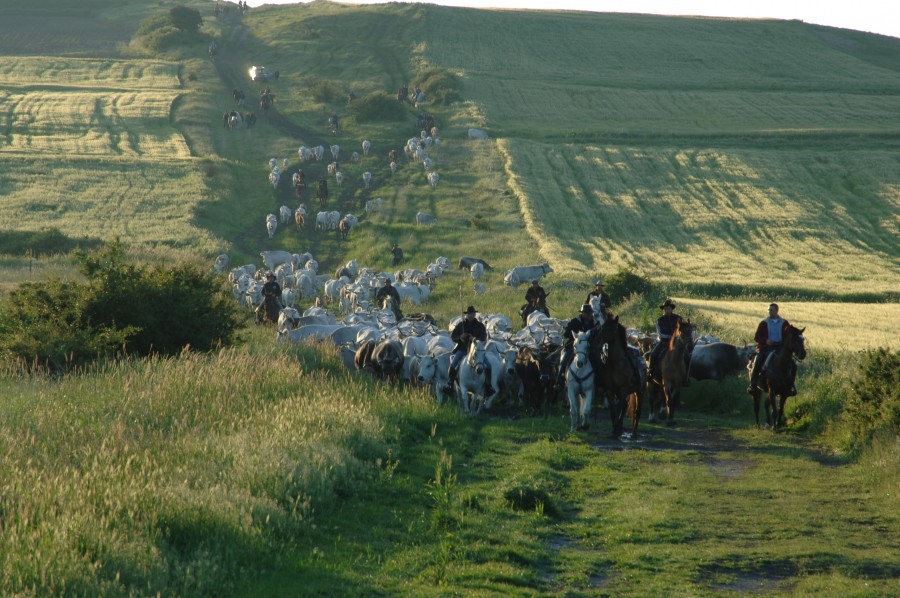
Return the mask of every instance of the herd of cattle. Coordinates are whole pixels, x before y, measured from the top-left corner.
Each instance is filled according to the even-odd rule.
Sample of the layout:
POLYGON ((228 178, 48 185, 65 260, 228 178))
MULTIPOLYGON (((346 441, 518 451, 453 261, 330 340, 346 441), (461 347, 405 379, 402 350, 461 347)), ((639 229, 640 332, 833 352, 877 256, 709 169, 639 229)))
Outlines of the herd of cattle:
MULTIPOLYGON (((382 378, 428 388, 439 403, 443 402, 453 344, 449 332, 464 316, 453 318, 446 329, 441 329, 429 315, 418 312, 398 320, 390 305, 375 305, 375 293, 390 279, 404 304, 420 309, 451 264, 449 259, 441 256, 422 270, 411 268, 392 273, 361 267, 355 259, 348 262, 332 275, 318 274, 318 264, 310 253, 294 254, 284 251, 262 251, 263 268, 250 264, 228 270, 228 255, 219 255, 214 266, 216 273, 228 273, 235 299, 248 309, 256 309, 262 301, 261 292, 265 273, 272 272, 283 289, 276 337, 279 342, 329 342, 340 348, 343 361, 349 369, 370 372, 382 378), (310 307, 300 312, 300 302, 313 302, 310 307)), ((487 328, 488 338, 485 348, 498 367, 491 368, 489 384, 500 392, 481 402, 481 407, 489 409, 497 398, 530 411, 540 410, 560 396, 555 382, 566 321, 535 312, 529 315, 525 326, 514 332, 512 320, 502 313, 476 314, 487 328)), ((698 337, 691 361, 690 376, 698 380, 719 380, 745 369, 754 347, 737 347, 709 337, 698 337)), ((553 270, 546 264, 514 268, 504 273, 504 281, 514 287, 523 280, 536 280, 553 270)), ((657 341, 655 335, 628 329, 628 341, 645 355, 657 341)), ((468 270, 471 275, 493 269, 485 260, 464 256, 457 261, 457 269, 468 270)), ((601 319, 599 298, 592 303, 597 319, 601 319)))

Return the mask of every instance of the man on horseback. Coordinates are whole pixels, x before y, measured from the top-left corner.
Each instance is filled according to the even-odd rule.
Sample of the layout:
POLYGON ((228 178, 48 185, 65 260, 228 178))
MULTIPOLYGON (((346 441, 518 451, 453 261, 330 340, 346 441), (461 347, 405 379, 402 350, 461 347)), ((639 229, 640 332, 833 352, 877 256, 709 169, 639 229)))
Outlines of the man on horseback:
MULTIPOLYGON (((472 306, 468 306, 463 320, 456 325, 451 333, 451 338, 455 343, 448 372, 448 383, 443 389, 444 394, 452 394, 457 377, 459 365, 467 354, 471 343, 475 340, 487 342, 487 333, 485 325, 476 318, 476 309, 472 306)), ((485 362, 485 400, 496 394, 496 389, 490 386, 491 370, 489 363, 485 362)))
POLYGON ((398 321, 403 317, 400 308, 401 299, 398 291, 392 284, 389 278, 385 279, 384 286, 376 292, 375 297, 376 302, 379 306, 383 306, 384 301, 387 296, 391 297, 394 314, 398 321))
POLYGON ((538 280, 532 280, 532 284, 526 292, 525 297, 526 302, 530 304, 537 300, 540 303, 544 303, 548 294, 544 290, 540 285, 538 280))
POLYGON ((256 323, 260 324, 263 320, 267 320, 273 323, 277 322, 279 312, 282 308, 281 300, 282 290, 273 273, 269 272, 266 277, 267 281, 263 286, 261 292, 263 299, 262 303, 256 308, 256 323))
MULTIPOLYGON (((757 344, 757 352, 752 367, 750 378, 750 383, 747 390, 751 396, 759 381, 760 373, 768 357, 782 346, 782 333, 787 322, 779 316, 779 306, 775 303, 771 303, 768 309, 769 316, 760 322, 755 333, 754 339, 757 344)), ((792 371, 791 380, 791 387, 786 396, 795 396, 797 392, 794 383, 795 371, 792 371)))
POLYGON ((590 304, 593 297, 600 297, 600 313, 605 315, 611 305, 611 301, 609 295, 604 292, 603 287, 603 279, 595 279, 595 288, 589 292, 584 303, 590 304))
POLYGON ((539 311, 549 316, 549 310, 546 305, 546 298, 548 295, 540 285, 538 280, 533 280, 532 285, 526 292, 525 296, 526 304, 522 306, 519 312, 523 322, 524 327, 527 323, 528 316, 535 311, 539 311))
MULTIPOLYGON (((565 383, 565 374, 574 357, 574 348, 575 336, 577 333, 584 332, 591 330, 595 327, 595 322, 593 318, 593 308, 588 304, 584 304, 581 308, 579 315, 569 321, 563 333, 563 348, 557 380, 557 385, 562 387, 565 383)), ((596 373, 597 371, 597 365, 592 354, 591 356, 592 364, 596 373)))
POLYGON ((403 260, 404 255, 402 250, 397 243, 394 243, 391 250, 392 260, 392 265, 395 266, 399 265, 403 260))
MULTIPOLYGON (((665 313, 657 319, 656 326, 657 335, 659 336, 659 341, 650 353, 649 366, 651 376, 659 381, 660 378, 659 365, 659 360, 662 355, 667 349, 674 333, 683 320, 681 316, 674 313, 676 305, 668 298, 660 307, 665 313)), ((690 385, 688 376, 686 377, 682 386, 687 387, 690 385)), ((686 358, 688 367, 690 357, 689 353, 686 358)))
POLYGON ((330 128, 333 135, 336 134, 339 127, 339 116, 335 113, 329 117, 328 122, 330 128))

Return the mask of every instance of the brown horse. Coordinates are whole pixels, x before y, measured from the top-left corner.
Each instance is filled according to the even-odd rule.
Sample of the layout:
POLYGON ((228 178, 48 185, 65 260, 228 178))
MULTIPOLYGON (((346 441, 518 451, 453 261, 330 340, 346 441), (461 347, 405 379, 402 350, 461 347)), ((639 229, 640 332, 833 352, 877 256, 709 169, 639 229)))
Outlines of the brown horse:
POLYGON ((768 357, 760 373, 759 384, 752 389, 752 395, 757 428, 760 424, 759 415, 759 404, 762 391, 767 391, 766 410, 766 427, 772 426, 776 431, 784 422, 784 408, 787 398, 792 395, 796 373, 796 366, 794 359, 802 360, 806 358, 805 340, 803 336, 805 328, 799 329, 784 321, 782 333, 782 345, 768 357), (776 401, 779 396, 780 400, 776 409, 776 401))
POLYGON ((594 346, 600 349, 604 366, 599 381, 608 398, 613 437, 619 438, 624 430, 624 417, 628 411, 632 414, 632 435, 637 436, 642 403, 642 396, 639 383, 636 391, 633 381, 636 373, 634 363, 629 353, 626 338, 626 328, 619 323, 618 318, 609 314, 603 323, 593 330, 599 330, 599 334, 592 333, 599 338, 594 340, 594 346))
POLYGON ((667 350, 663 353, 660 359, 661 380, 653 379, 650 383, 650 401, 651 417, 659 412, 665 399, 667 418, 667 425, 671 426, 675 425, 675 410, 680 404, 680 391, 688 375, 687 367, 685 361, 685 355, 693 350, 693 327, 689 320, 681 320, 677 326, 669 342, 667 350))

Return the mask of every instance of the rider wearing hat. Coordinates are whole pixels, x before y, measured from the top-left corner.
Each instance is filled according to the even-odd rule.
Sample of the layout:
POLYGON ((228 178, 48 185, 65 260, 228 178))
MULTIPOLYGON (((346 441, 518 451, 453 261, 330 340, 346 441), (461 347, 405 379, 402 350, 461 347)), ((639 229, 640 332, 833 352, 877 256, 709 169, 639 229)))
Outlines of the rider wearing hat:
POLYGON ((378 305, 383 307, 385 298, 389 296, 392 298, 392 307, 397 320, 402 319, 402 313, 400 309, 401 299, 400 295, 396 288, 394 288, 390 279, 386 278, 382 287, 375 293, 375 300, 378 305))
MULTIPOLYGON (((480 321, 476 319, 476 309, 470 305, 463 314, 465 318, 455 326, 451 333, 451 339, 455 343, 448 373, 448 381, 443 390, 448 394, 453 393, 453 385, 457 377, 459 364, 468 352, 470 344, 475 340, 487 342, 487 333, 485 325, 480 321)), ((490 365, 485 364, 487 390, 485 399, 494 394, 496 390, 490 387, 490 365)))
POLYGON ((256 324, 261 323, 264 317, 275 323, 278 318, 278 313, 282 307, 281 300, 282 290, 273 272, 268 272, 266 276, 266 281, 263 285, 261 292, 263 300, 256 310, 256 324))
MULTIPOLYGON (((659 359, 668 346, 671 339, 674 334, 676 329, 683 320, 681 316, 674 313, 675 305, 670 299, 666 299, 666 301, 659 307, 664 311, 663 315, 658 318, 656 324, 656 332, 660 340, 651 352, 649 363, 651 376, 659 377, 658 368, 658 363, 659 359)), ((682 385, 687 388, 690 384, 687 377, 682 385)))
MULTIPOLYGON (((782 333, 787 322, 779 314, 779 306, 775 303, 770 303, 768 310, 768 317, 759 323, 754 338, 757 345, 757 353, 751 369, 750 382, 747 390, 752 396, 754 387, 758 384, 760 372, 768 356, 781 347, 783 342, 782 333)), ((793 384, 787 396, 796 396, 796 389, 793 384)))
POLYGON ((526 292, 525 299, 527 304, 531 304, 536 301, 540 303, 544 302, 546 300, 547 294, 545 290, 540 285, 538 280, 532 280, 531 285, 526 292))
POLYGON ((399 265, 402 262, 404 255, 402 250, 397 243, 394 243, 391 249, 392 261, 392 265, 395 266, 399 265))
POLYGON ((594 328, 595 324, 593 317, 593 310, 590 304, 585 303, 582 306, 578 316, 571 319, 567 325, 563 334, 563 349, 560 362, 560 367, 557 379, 557 383, 561 386, 565 380, 565 374, 574 357, 574 347, 575 335, 579 333, 588 331, 594 328))
POLYGON ((589 292, 584 303, 590 304, 593 297, 600 297, 600 313, 606 313, 611 305, 611 301, 609 295, 604 292, 603 287, 603 279, 595 279, 595 288, 589 292))

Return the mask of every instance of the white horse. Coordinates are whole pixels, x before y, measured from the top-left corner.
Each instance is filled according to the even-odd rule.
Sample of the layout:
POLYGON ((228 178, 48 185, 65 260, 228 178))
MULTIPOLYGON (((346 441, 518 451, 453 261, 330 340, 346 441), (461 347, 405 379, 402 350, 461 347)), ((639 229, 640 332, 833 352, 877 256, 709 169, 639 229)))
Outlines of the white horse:
POLYGON ((485 408, 490 409, 496 393, 500 368, 499 357, 492 352, 486 351, 484 343, 478 339, 471 342, 467 356, 459 364, 458 385, 460 406, 463 413, 470 416, 477 416, 485 408), (495 393, 489 398, 485 399, 485 384, 488 369, 491 369, 491 382, 495 393))
POLYGON ((575 352, 574 357, 566 372, 567 391, 571 415, 571 430, 586 430, 589 426, 588 418, 590 413, 594 390, 594 371, 588 355, 589 349, 589 341, 590 331, 579 333, 575 336, 574 348, 575 352))

